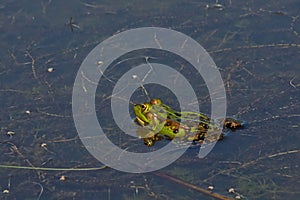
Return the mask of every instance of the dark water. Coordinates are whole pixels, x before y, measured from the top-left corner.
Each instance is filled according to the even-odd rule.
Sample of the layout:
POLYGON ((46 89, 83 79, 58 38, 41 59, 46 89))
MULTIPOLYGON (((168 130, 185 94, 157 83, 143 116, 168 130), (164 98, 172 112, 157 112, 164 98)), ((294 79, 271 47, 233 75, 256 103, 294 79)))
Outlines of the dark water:
MULTIPOLYGON (((152 26, 170 28, 181 32, 193 38, 207 50, 218 66, 225 84, 228 104, 227 114, 249 122, 247 128, 230 134, 226 139, 218 143, 212 152, 202 160, 197 157, 197 149, 190 149, 176 162, 158 172, 168 174, 205 189, 210 185, 214 185, 214 191, 222 195, 234 198, 238 194, 230 194, 227 190, 232 187, 244 199, 298 199, 300 183, 299 164, 300 155, 299 116, 299 90, 300 86, 299 67, 300 37, 299 2, 295 0, 265 3, 265 1, 219 1, 217 5, 212 1, 162 1, 53 1, 49 0, 31 2, 10 0, 0 3, 0 33, 1 42, 0 61, 0 129, 0 164, 4 165, 65 168, 87 168, 104 166, 88 153, 78 137, 72 117, 72 91, 74 79, 82 61, 97 44, 116 33, 133 28, 152 26), (74 23, 71 30, 70 23, 74 23), (48 72, 51 67, 54 71, 48 72)), ((212 199, 212 198, 152 174, 129 174, 110 169, 86 171, 48 171, 4 168, 0 168, 0 199, 212 199)), ((140 148, 149 151, 140 140, 127 141, 120 136, 120 131, 111 120, 109 96, 113 87, 110 81, 102 80, 105 87, 97 89, 96 108, 104 126, 118 145, 128 148, 141 142, 140 148)), ((131 66, 145 57, 147 53, 143 52, 135 55, 118 67, 108 69, 106 75, 114 82, 131 66)), ((172 106, 177 106, 175 96, 166 89, 146 87, 150 97, 159 97, 172 106)), ((196 91, 203 111, 209 111, 210 99, 203 81, 191 78, 195 82, 199 81, 196 91)), ((133 102, 146 101, 147 97, 142 90, 135 92, 132 98, 133 102)), ((182 63, 177 61, 178 70, 187 76, 192 75, 182 63)), ((167 58, 164 62, 169 63, 173 59, 167 58)))

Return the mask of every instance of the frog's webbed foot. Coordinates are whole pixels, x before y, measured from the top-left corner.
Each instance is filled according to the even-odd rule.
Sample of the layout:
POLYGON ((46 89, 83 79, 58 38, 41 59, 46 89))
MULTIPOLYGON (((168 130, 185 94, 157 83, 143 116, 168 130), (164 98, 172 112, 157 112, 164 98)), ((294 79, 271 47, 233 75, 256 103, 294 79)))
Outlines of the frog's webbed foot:
POLYGON ((155 144, 155 140, 154 140, 151 138, 144 138, 144 144, 149 147, 153 146, 155 144))
POLYGON ((149 137, 144 138, 144 144, 149 147, 150 147, 154 145, 156 141, 159 141, 163 139, 163 137, 161 135, 157 134, 156 135, 149 137))

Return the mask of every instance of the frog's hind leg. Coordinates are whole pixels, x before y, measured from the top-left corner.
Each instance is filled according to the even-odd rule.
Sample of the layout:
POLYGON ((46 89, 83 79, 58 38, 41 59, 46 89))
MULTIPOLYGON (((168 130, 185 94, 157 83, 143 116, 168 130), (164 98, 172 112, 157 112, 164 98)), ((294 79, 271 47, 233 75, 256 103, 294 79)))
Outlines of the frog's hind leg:
POLYGON ((230 130, 235 131, 237 129, 245 128, 245 127, 247 123, 243 121, 232 118, 226 118, 224 122, 223 127, 225 128, 232 129, 230 130))

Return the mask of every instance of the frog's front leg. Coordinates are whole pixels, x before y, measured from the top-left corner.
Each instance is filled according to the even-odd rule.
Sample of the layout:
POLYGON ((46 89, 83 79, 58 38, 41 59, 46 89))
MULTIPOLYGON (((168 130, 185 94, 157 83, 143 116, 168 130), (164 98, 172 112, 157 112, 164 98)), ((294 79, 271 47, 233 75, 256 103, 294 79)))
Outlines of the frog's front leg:
POLYGON ((151 124, 146 126, 138 127, 137 128, 136 132, 139 137, 144 139, 143 140, 145 145, 150 147, 154 145, 156 141, 162 140, 163 138, 163 137, 159 132, 160 126, 155 124, 156 123, 151 123, 151 124))

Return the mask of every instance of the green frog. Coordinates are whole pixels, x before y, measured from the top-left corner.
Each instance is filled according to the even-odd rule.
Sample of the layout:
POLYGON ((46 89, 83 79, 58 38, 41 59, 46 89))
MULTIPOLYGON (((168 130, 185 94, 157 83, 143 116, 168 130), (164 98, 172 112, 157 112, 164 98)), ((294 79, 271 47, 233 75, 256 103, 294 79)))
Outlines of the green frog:
POLYGON ((173 110, 170 106, 163 104, 160 99, 153 99, 148 102, 134 105, 134 112, 136 116, 135 122, 141 126, 146 128, 140 134, 144 139, 144 144, 148 146, 153 146, 155 142, 163 139, 173 140, 175 138, 179 140, 179 141, 202 144, 205 141, 203 140, 211 142, 223 139, 224 134, 218 134, 220 131, 220 127, 219 123, 222 123, 223 127, 228 129, 235 130, 243 127, 242 122, 233 118, 227 118, 222 122, 215 122, 205 115, 201 113, 191 112, 180 112, 173 110))

